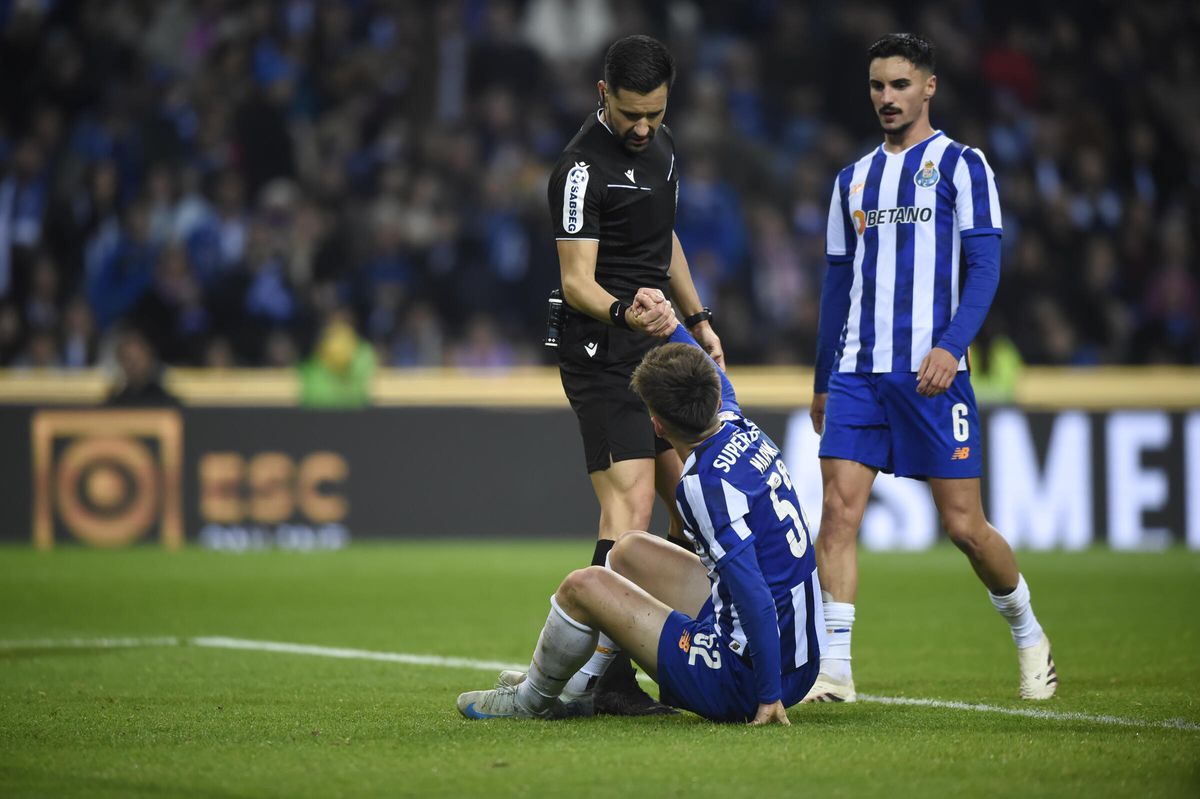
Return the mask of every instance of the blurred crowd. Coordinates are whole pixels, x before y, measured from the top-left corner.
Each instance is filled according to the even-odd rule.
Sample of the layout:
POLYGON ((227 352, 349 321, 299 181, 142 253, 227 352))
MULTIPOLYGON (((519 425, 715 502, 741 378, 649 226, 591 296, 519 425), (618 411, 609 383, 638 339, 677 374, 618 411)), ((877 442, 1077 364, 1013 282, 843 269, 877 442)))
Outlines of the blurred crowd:
POLYGON ((167 363, 182 365, 294 366, 316 348, 327 319, 349 320, 380 365, 497 367, 550 360, 542 345, 546 294, 559 280, 545 192, 549 167, 594 105, 603 52, 611 40, 630 32, 650 33, 669 43, 680 71, 665 118, 677 137, 682 179, 676 225, 702 297, 713 308, 730 363, 812 363, 828 202, 835 173, 882 140, 867 97, 865 49, 880 33, 919 31, 939 47, 939 85, 931 120, 954 138, 984 150, 997 174, 1005 217, 1001 289, 981 338, 1009 342, 1025 362, 1039 364, 1198 363, 1200 177, 1200 5, 1193 2, 986 2, 982 0, 810 3, 777 0, 440 0, 254 1, 218 0, 0 0, 0 366, 95 366, 125 327, 143 330, 167 363))

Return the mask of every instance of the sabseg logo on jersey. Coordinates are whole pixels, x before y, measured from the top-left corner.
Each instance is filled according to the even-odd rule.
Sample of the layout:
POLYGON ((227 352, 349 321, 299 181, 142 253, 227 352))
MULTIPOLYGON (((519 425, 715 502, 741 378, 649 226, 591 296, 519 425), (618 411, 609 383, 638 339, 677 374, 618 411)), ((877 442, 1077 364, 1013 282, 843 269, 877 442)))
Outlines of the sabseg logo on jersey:
POLYGON ((583 162, 576 162, 573 168, 568 172, 566 180, 562 222, 564 230, 571 235, 578 232, 583 228, 583 213, 584 199, 589 178, 589 165, 583 162))
POLYGON ((867 228, 888 224, 898 224, 924 222, 928 222, 932 219, 933 209, 929 207, 906 206, 897 208, 862 210, 855 210, 852 215, 857 232, 860 236, 864 234, 867 228))

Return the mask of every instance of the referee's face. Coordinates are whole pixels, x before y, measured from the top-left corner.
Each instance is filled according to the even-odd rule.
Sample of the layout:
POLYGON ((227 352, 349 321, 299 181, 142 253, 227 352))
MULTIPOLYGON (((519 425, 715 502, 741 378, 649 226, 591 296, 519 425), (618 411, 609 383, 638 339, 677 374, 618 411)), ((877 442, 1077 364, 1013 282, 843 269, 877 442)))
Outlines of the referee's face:
POLYGON ((647 94, 641 94, 631 90, 611 90, 601 81, 599 85, 605 108, 606 119, 610 128, 628 152, 636 154, 646 149, 650 144, 664 116, 668 94, 666 82, 647 94))
POLYGON ((936 89, 936 77, 917 67, 902 56, 872 59, 869 68, 869 83, 871 99, 884 132, 890 136, 903 137, 906 131, 927 114, 927 104, 936 89))

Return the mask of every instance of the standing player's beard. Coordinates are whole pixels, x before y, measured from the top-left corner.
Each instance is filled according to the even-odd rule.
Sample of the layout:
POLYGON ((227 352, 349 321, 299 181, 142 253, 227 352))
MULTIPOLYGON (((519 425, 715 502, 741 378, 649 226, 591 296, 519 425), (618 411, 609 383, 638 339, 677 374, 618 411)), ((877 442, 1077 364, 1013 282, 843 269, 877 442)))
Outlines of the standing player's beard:
POLYGON ((904 134, 910 129, 914 121, 911 120, 897 127, 887 131, 885 128, 885 133, 890 136, 897 138, 903 138, 904 134))
MULTIPOLYGON (((885 135, 890 137, 899 138, 903 138, 904 135, 916 120, 914 119, 901 124, 897 127, 890 129, 884 127, 885 135)), ((882 116, 883 109, 880 109, 881 127, 883 123, 882 116)))

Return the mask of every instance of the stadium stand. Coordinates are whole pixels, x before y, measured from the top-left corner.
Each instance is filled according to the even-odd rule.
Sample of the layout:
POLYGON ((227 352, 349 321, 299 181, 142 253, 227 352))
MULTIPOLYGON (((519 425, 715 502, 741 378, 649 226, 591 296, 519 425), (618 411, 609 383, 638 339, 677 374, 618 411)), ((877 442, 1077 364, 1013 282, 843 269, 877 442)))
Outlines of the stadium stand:
POLYGON ((122 322, 145 329, 169 365, 291 367, 310 353, 329 315, 348 307, 382 366, 513 366, 545 362, 539 344, 546 292, 558 282, 544 194, 548 167, 591 106, 602 50, 614 37, 637 30, 664 38, 680 60, 680 77, 667 114, 684 158, 677 228, 703 296, 712 300, 731 364, 812 364, 828 191, 837 168, 878 143, 862 69, 865 48, 879 32, 914 28, 939 45, 939 72, 947 77, 932 121, 986 152, 998 175, 1005 216, 1003 281, 981 343, 1010 342, 1025 364, 1200 364, 1197 231, 1200 227, 1200 103, 1194 103, 1200 11, 1189 3, 847 2, 831 5, 760 2, 594 0, 581 15, 568 0, 320 3, 313 1, 91 1, 0 4, 0 364, 77 369, 109 361, 122 322))

